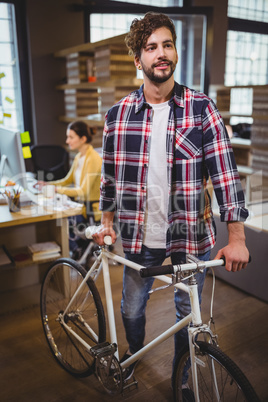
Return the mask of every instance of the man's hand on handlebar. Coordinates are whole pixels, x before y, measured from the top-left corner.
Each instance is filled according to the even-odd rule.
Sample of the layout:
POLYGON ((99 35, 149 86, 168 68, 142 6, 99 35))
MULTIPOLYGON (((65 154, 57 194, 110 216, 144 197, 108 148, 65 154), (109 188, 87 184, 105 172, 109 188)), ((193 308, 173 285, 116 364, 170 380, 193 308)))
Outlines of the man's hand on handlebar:
POLYGON ((246 268, 247 264, 250 260, 249 255, 249 253, 247 249, 244 245, 233 247, 230 244, 225 247, 219 250, 215 258, 215 259, 219 259, 223 257, 225 257, 225 267, 227 271, 231 271, 234 272, 239 271, 245 268, 246 268))
POLYGON ((243 223, 239 222, 228 222, 227 226, 229 238, 228 245, 223 248, 219 250, 215 258, 216 259, 220 259, 224 255, 226 263, 225 266, 226 270, 234 272, 239 271, 246 268, 247 264, 249 261, 249 252, 246 246, 245 240, 244 227, 243 223))
POLYGON ((93 234, 92 233, 92 238, 97 244, 101 246, 105 245, 104 238, 106 236, 110 236, 112 241, 112 244, 115 243, 116 239, 116 234, 114 230, 111 226, 108 226, 108 227, 102 224, 103 225, 98 226, 98 227, 97 231, 93 234))
POLYGON ((92 239, 100 246, 102 246, 106 244, 104 239, 107 235, 111 237, 111 244, 115 243, 116 239, 116 234, 113 228, 114 212, 109 211, 105 211, 102 213, 101 224, 101 225, 97 227, 97 230, 93 233, 92 234, 92 239))

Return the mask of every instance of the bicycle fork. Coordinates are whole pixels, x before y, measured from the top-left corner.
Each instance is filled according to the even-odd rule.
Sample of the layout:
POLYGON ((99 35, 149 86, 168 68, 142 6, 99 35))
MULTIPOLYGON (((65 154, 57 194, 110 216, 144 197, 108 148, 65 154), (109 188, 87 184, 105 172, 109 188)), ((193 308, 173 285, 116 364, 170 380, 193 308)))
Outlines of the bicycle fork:
MULTIPOLYGON (((198 402, 200 401, 199 395, 198 382, 197 365, 205 367, 205 363, 197 357, 195 351, 197 346, 196 341, 198 334, 202 333, 207 334, 212 341, 215 337, 208 326, 202 324, 202 321, 200 308, 198 292, 198 286, 195 277, 191 277, 189 281, 189 294, 192 312, 192 326, 188 328, 189 349, 190 353, 191 366, 193 382, 195 401, 198 402)), ((216 376, 214 371, 214 367, 212 367, 212 371, 214 379, 214 389, 216 400, 220 400, 217 384, 216 376)))
POLYGON ((188 328, 189 346, 191 365, 192 374, 194 389, 195 401, 198 402, 200 401, 199 396, 198 388, 197 365, 195 351, 195 334, 196 328, 203 324, 202 323, 198 293, 198 286, 195 277, 189 278, 189 294, 191 306, 192 314, 192 322, 193 326, 188 328))

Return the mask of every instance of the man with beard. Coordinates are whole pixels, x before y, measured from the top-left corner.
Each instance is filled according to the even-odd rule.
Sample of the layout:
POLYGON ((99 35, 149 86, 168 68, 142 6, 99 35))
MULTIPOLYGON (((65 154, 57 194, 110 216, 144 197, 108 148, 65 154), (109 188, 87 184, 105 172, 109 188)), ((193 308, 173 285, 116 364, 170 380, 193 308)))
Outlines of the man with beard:
MULTIPOLYGON (((244 206, 244 197, 228 136, 223 122, 215 105, 207 96, 176 83, 173 75, 178 59, 176 48, 176 34, 173 22, 166 15, 149 12, 141 19, 133 20, 125 42, 133 55, 135 66, 143 72, 144 82, 140 89, 129 94, 110 109, 106 116, 103 138, 103 159, 100 206, 102 213, 102 224, 93 237, 98 244, 103 245, 104 235, 110 235, 114 243, 117 237, 112 223, 116 212, 126 258, 144 266, 162 265, 166 257, 170 257, 174 265, 185 262, 187 253, 196 255, 199 259, 208 260, 215 241, 215 226, 210 205, 210 199, 206 186, 210 174, 220 209, 221 220, 228 222, 229 244, 219 251, 216 258, 225 257, 227 271, 238 271, 246 267, 249 256, 245 243, 243 222, 249 214, 244 206)), ((141 278, 137 271, 124 267, 121 311, 129 347, 122 361, 143 347, 145 333, 145 309, 154 278, 141 278)), ((181 319, 190 312, 189 296, 185 292, 175 291, 175 301, 177 320, 181 319)), ((188 341, 186 328, 175 334, 175 354, 188 341)), ((200 299, 206 272, 196 274, 200 299)), ((125 380, 133 374, 135 362, 123 372, 125 380)))

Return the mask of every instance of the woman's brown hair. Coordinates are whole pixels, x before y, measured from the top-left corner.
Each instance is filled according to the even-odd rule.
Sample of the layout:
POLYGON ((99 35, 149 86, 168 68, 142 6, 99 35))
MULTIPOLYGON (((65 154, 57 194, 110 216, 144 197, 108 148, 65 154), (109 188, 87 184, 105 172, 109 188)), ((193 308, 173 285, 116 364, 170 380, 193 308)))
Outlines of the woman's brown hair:
POLYGON ((75 121, 71 123, 70 123, 67 128, 68 129, 73 130, 81 139, 84 135, 87 139, 87 143, 90 143, 92 140, 92 134, 93 134, 92 130, 85 122, 81 121, 75 121))

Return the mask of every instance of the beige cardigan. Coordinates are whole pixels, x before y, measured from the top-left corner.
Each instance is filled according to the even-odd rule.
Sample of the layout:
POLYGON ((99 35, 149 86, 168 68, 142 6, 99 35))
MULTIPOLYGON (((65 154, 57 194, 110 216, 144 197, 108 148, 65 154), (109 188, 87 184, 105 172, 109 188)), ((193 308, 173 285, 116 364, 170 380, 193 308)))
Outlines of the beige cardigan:
MULTIPOLYGON (((75 182, 75 172, 77 168, 79 159, 81 155, 80 152, 76 155, 70 170, 66 176, 62 179, 54 181, 48 183, 57 186, 57 192, 61 194, 65 194, 70 197, 74 198, 75 200, 84 202, 89 201, 91 202, 96 201, 92 206, 94 213, 95 219, 99 221, 100 215, 99 207, 100 187, 100 178, 102 162, 102 159, 98 153, 94 149, 90 144, 90 146, 86 153, 84 163, 82 167, 80 182, 80 187, 71 187, 75 182)), ((86 207, 84 207, 83 214, 86 218, 86 207)))

